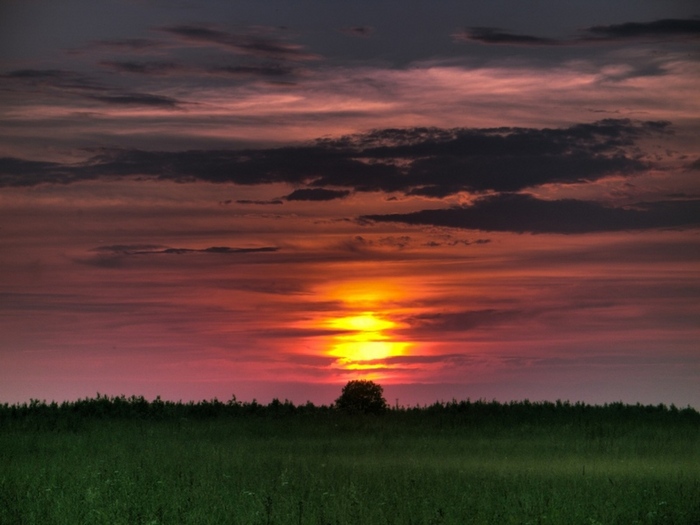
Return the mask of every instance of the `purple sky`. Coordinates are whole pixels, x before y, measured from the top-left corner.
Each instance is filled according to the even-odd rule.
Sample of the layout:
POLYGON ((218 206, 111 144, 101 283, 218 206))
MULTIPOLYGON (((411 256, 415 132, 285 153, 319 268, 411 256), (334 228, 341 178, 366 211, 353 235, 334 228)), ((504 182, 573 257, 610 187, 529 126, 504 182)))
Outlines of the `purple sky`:
POLYGON ((331 403, 348 379, 367 378, 381 382, 390 401, 411 404, 464 398, 642 402, 700 406, 700 96, 700 9, 695 1, 398 2, 254 1, 11 1, 0 2, 0 402, 73 399, 103 393, 179 399, 229 398, 331 403))

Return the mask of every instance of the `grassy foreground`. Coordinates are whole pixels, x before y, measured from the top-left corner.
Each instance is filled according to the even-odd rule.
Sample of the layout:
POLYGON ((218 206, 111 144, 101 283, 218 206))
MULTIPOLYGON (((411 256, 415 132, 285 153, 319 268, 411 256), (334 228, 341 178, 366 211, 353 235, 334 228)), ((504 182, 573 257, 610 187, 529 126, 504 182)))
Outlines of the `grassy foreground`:
POLYGON ((268 406, 212 402, 195 405, 149 404, 141 398, 99 399, 68 406, 33 404, 20 407, 0 406, 0 524, 218 524, 588 524, 700 524, 700 414, 690 409, 612 405, 602 407, 562 404, 447 403, 417 409, 392 410, 380 416, 345 415, 327 407, 299 406, 276 402, 268 406))

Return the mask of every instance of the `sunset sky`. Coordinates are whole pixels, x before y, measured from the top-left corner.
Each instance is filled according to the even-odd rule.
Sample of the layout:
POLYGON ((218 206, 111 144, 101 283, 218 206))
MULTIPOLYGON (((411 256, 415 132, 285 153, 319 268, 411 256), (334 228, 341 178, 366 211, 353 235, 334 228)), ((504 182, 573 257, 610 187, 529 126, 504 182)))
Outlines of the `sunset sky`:
POLYGON ((226 399, 331 403, 349 379, 366 378, 381 383, 391 404, 422 404, 451 399, 544 400, 700 405, 700 6, 697 1, 621 0, 368 1, 288 0, 0 0, 0 404, 40 399, 63 401, 102 394, 179 400, 226 399))

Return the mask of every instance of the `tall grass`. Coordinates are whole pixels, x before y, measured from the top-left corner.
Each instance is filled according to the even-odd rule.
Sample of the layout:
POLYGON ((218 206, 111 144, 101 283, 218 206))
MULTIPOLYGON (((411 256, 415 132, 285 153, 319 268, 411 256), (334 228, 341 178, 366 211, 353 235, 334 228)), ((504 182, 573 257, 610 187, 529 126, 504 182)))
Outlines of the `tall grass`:
POLYGON ((700 524, 700 421, 697 412, 647 407, 600 407, 491 405, 489 410, 474 403, 460 407, 456 404, 392 411, 379 417, 347 416, 325 408, 300 410, 262 409, 202 413, 185 419, 178 411, 161 418, 83 416, 73 419, 45 410, 39 419, 40 406, 10 415, 7 405, 0 421, 0 524, 293 524, 644 524, 700 524))

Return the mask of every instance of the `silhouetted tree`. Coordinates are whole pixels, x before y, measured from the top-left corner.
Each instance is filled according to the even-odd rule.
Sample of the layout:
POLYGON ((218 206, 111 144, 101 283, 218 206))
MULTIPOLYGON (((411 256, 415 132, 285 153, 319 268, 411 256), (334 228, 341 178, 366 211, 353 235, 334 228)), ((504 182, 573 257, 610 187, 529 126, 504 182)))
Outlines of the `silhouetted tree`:
POLYGON ((379 414, 387 410, 388 406, 383 394, 383 389, 380 385, 368 380, 351 380, 343 387, 341 395, 335 402, 336 407, 346 412, 353 413, 379 414))

